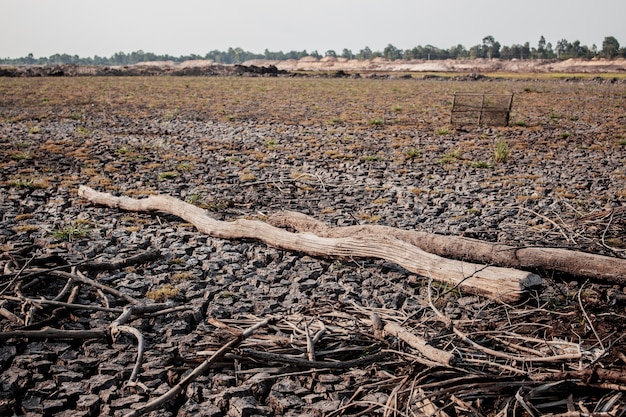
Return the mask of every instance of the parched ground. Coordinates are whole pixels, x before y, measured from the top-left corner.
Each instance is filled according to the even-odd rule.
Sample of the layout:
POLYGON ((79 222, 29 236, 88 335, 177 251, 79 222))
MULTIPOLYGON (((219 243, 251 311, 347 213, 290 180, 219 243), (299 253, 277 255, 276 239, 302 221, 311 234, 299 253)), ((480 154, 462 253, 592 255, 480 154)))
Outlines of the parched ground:
POLYGON ((136 198, 164 193, 204 208, 216 220, 260 219, 282 210, 300 211, 331 226, 376 224, 515 245, 561 247, 624 259, 626 246, 626 85, 608 78, 443 81, 434 79, 191 77, 77 77, 69 78, 0 78, 0 234, 2 277, 0 284, 0 415, 124 415, 167 392, 207 358, 249 326, 263 324, 256 333, 215 361, 180 393, 151 411, 154 416, 187 415, 419 415, 458 416, 623 415, 626 384, 624 326, 626 295, 624 281, 611 283, 537 270, 545 282, 516 304, 506 304, 459 291, 384 261, 356 259, 321 259, 271 248, 254 241, 228 241, 204 236, 173 215, 124 212, 92 205, 77 195, 78 185, 136 198), (509 127, 451 126, 450 111, 453 92, 515 93, 509 127), (374 323, 378 321, 402 327, 453 359, 440 363, 374 323), (150 311, 124 307, 159 304, 150 311), (67 331, 40 335, 45 328, 67 331), (146 346, 138 361, 141 338, 146 346))

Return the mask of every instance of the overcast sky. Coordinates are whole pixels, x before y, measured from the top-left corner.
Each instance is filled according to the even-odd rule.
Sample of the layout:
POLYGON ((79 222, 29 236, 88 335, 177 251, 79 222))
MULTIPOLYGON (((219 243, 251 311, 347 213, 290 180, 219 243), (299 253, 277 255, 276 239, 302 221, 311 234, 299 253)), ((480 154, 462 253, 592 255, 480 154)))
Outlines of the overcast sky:
POLYGON ((420 45, 431 45, 444 49, 460 43, 467 48, 480 43, 485 36, 491 35, 502 45, 530 43, 534 47, 542 34, 553 46, 562 38, 572 42, 576 40, 590 47, 595 43, 600 49, 605 36, 615 36, 622 46, 626 46, 626 0, 427 0, 176 0, 0 0, 0 58, 14 58, 33 53, 35 57, 46 57, 59 52, 86 57, 97 55, 107 57, 117 52, 143 51, 178 56, 193 53, 203 55, 212 50, 226 50, 230 47, 240 47, 249 52, 304 50, 323 53, 334 49, 339 55, 345 47, 355 53, 367 46, 381 52, 389 43, 402 50, 420 45))

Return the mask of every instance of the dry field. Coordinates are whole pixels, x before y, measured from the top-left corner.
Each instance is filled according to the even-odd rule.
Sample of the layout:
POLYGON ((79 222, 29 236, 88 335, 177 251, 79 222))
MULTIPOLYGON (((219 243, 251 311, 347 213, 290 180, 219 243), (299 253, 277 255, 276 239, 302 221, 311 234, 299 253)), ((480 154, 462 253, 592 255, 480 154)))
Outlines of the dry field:
POLYGON ((175 217, 93 207, 76 194, 79 185, 138 198, 162 192, 204 208, 216 219, 262 218, 283 209, 300 211, 333 226, 373 224, 474 238, 522 247, 559 247, 622 258, 626 253, 626 82, 609 78, 520 78, 469 81, 407 78, 212 77, 108 77, 0 78, 0 265, 5 269, 0 282, 0 330, 4 333, 49 328, 97 332, 88 337, 0 337, 0 415, 123 415, 166 392, 210 353, 219 350, 238 330, 270 318, 273 322, 214 364, 176 397, 161 405, 150 415, 501 416, 624 416, 626 383, 626 270, 621 281, 606 282, 537 270, 546 283, 514 306, 484 299, 407 272, 385 261, 319 259, 269 248, 257 242, 231 242, 205 237, 175 217), (449 119, 453 92, 515 93, 509 127, 452 126, 449 119), (145 301, 173 302, 163 314, 138 312, 128 324, 142 333, 148 345, 138 374, 132 374, 138 343, 129 335, 112 337, 111 325, 127 303, 145 301), (374 316, 412 331, 455 359, 450 364, 436 363, 394 336, 371 331, 374 316), (95 264, 149 253, 153 255, 107 270, 95 264), (73 281, 82 272, 88 280, 73 281))

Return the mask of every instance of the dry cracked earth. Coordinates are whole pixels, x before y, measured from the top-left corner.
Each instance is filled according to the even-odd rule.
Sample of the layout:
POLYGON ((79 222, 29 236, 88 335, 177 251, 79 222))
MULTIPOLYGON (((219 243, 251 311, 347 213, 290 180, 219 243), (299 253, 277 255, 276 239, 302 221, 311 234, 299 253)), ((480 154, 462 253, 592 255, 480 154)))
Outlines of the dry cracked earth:
POLYGON ((0 78, 0 266, 4 267, 0 285, 0 415, 94 416, 99 415, 226 416, 393 416, 623 416, 626 402, 625 280, 610 282, 537 270, 545 283, 511 305, 464 292, 379 259, 324 259, 273 248, 253 240, 225 240, 203 235, 173 214, 131 212, 94 205, 76 195, 79 184, 133 199, 163 193, 204 208, 215 220, 260 219, 282 210, 298 211, 334 227, 368 223, 521 246, 560 247, 624 259, 626 244, 626 83, 609 79, 457 81, 409 78, 309 79, 250 77, 0 78), (509 127, 456 126, 449 123, 452 92, 515 92, 509 127), (400 326, 449 358, 448 363, 428 356, 380 323, 400 326), (257 325, 255 333, 244 338, 241 331, 257 325))

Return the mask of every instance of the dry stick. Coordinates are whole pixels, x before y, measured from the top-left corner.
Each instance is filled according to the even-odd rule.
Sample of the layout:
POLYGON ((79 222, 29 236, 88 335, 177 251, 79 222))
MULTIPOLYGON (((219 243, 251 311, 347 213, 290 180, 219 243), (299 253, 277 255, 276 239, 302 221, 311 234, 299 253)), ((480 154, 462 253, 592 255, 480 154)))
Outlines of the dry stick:
POLYGON ((348 258, 360 257, 384 259, 397 264, 409 271, 422 275, 430 274, 438 280, 455 285, 462 282, 461 289, 474 293, 505 301, 516 301, 524 294, 527 288, 541 284, 541 278, 534 274, 509 268, 490 267, 466 262, 450 260, 426 252, 412 244, 391 236, 366 234, 340 238, 324 238, 308 233, 293 233, 260 221, 241 219, 231 222, 218 221, 208 216, 205 210, 169 196, 150 196, 144 199, 134 199, 126 197, 116 197, 108 193, 98 192, 86 186, 80 186, 78 194, 96 204, 133 211, 161 211, 175 215, 194 225, 200 231, 213 237, 227 239, 255 239, 277 248, 307 253, 313 256, 348 258))
MULTIPOLYGON (((82 339, 103 338, 107 337, 110 332, 110 327, 106 328, 86 330, 65 330, 45 327, 40 330, 20 330, 4 332, 0 332, 0 340, 15 338, 24 338, 45 339, 49 338, 66 339, 82 339)), ((133 306, 133 312, 138 314, 154 312, 169 306, 169 304, 150 304, 152 305, 133 306)), ((80 306, 84 308, 89 306, 80 306)))
POLYGON ((21 326, 25 325, 24 324, 24 321, 18 316, 14 314, 10 311, 3 307, 5 302, 6 301, 0 301, 0 316, 2 316, 11 321, 21 326))
POLYGON ((160 249, 154 249, 117 261, 96 261, 86 262, 82 264, 82 267, 89 270, 104 271, 102 270, 110 271, 108 270, 122 269, 132 265, 141 264, 158 259, 161 255, 160 249))
POLYGON ((111 323, 110 328, 111 335, 114 340, 123 332, 131 334, 137 339, 138 345, 138 351, 135 365, 128 382, 127 386, 133 386, 138 385, 137 378, 140 369, 143 362, 143 357, 145 349, 145 342, 142 333, 134 327, 128 326, 123 324, 133 315, 133 306, 127 306, 119 317, 111 323))
POLYGON ((315 361, 315 354, 314 345, 308 323, 305 321, 304 325, 305 329, 306 342, 307 348, 307 356, 310 362, 311 361, 315 361))
POLYGON ((449 366, 453 365, 455 359, 453 354, 436 348, 427 344, 425 339, 412 333, 398 324, 387 322, 384 327, 385 332, 397 337, 408 344, 412 347, 420 352, 426 358, 445 366, 449 366))
POLYGON ((35 275, 36 274, 44 275, 45 274, 65 279, 69 279, 89 285, 97 289, 100 289, 111 294, 116 297, 123 299, 123 300, 132 304, 140 304, 139 301, 115 289, 100 283, 85 276, 79 273, 73 274, 69 272, 54 270, 54 271, 38 268, 33 268, 26 270, 27 273, 35 275))
POLYGON ((0 292, 0 295, 4 294, 13 283, 21 276, 24 271, 28 266, 35 258, 34 254, 11 279, 0 292))
POLYGON ((197 367, 186 377, 179 382, 167 392, 128 414, 124 417, 137 417, 155 409, 177 396, 186 386, 209 369, 212 363, 218 360, 226 353, 238 345, 245 339, 250 336, 258 329, 265 326, 269 323, 270 319, 267 318, 246 329, 238 336, 224 345, 210 357, 197 367))
POLYGON ((602 234, 601 239, 601 245, 608 249, 617 252, 626 252, 626 249, 619 249, 608 246, 605 241, 606 234, 609 229, 611 224, 613 220, 613 216, 614 212, 613 209, 610 214, 609 220, 602 234))
POLYGON ((358 367, 375 362, 381 361, 390 355, 391 351, 384 351, 356 359, 350 360, 333 362, 327 361, 310 361, 305 359, 273 353, 248 349, 240 349, 241 356, 245 357, 249 357, 269 362, 273 362, 286 364, 308 368, 323 369, 342 369, 358 367))
POLYGON ((583 283, 578 291, 577 298, 583 315, 587 321, 591 329, 599 344, 600 348, 602 352, 598 357, 600 357, 604 355, 606 351, 601 339, 596 331, 592 321, 590 319, 585 310, 583 305, 581 296, 585 283, 583 283))
POLYGON ((38 298, 40 299, 23 297, 4 296, 3 298, 8 300, 15 301, 24 302, 36 305, 48 305, 62 307, 75 310, 83 310, 100 311, 114 313, 120 313, 124 310, 120 308, 115 308, 103 307, 95 305, 81 304, 76 304, 44 299, 46 298, 38 298))
POLYGON ((50 338, 59 339, 83 339, 106 338, 108 333, 108 329, 75 330, 63 330, 46 327, 40 330, 21 330, 4 332, 0 332, 0 340, 15 338, 46 339, 50 338))
POLYGON ((555 362, 565 360, 579 359, 583 356, 580 352, 575 354, 565 354, 549 356, 542 356, 538 357, 534 356, 520 356, 512 355, 489 348, 483 346, 473 341, 464 333, 457 328, 449 317, 446 316, 438 310, 432 301, 431 280, 428 285, 428 299, 429 305, 436 315, 441 318, 444 323, 464 342, 474 348, 482 352, 495 357, 511 361, 524 363, 537 362, 555 362))

